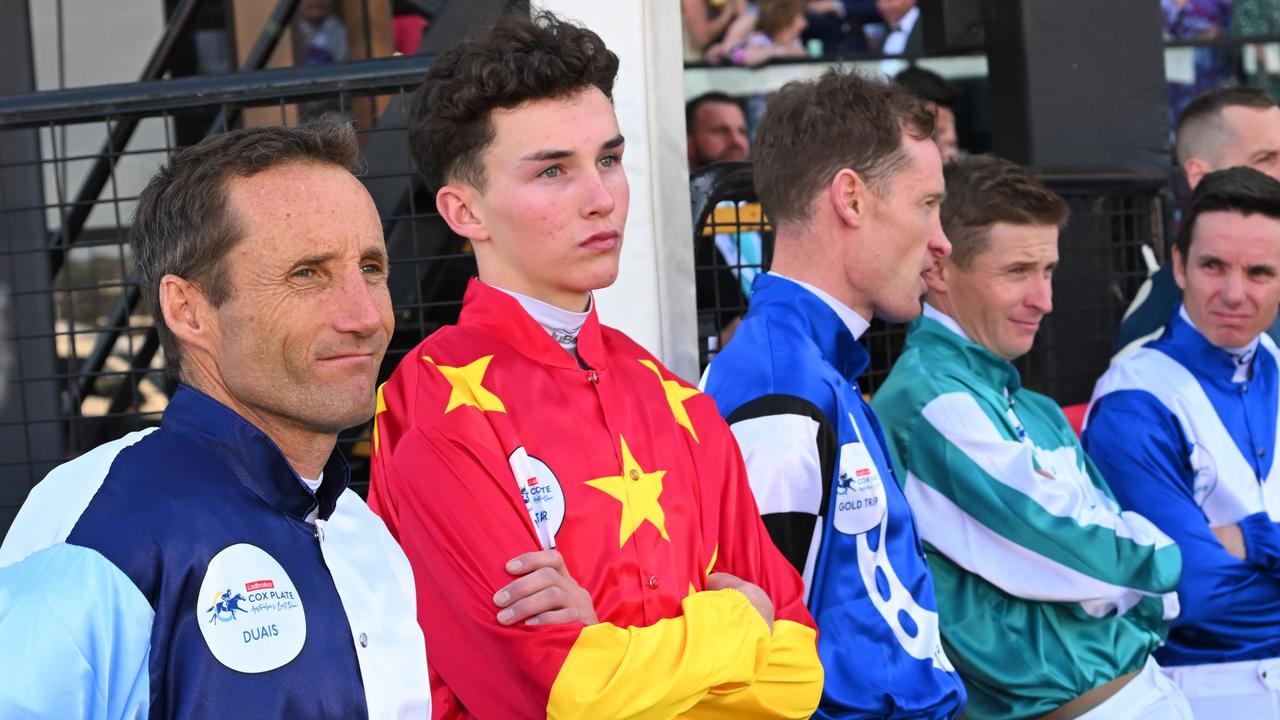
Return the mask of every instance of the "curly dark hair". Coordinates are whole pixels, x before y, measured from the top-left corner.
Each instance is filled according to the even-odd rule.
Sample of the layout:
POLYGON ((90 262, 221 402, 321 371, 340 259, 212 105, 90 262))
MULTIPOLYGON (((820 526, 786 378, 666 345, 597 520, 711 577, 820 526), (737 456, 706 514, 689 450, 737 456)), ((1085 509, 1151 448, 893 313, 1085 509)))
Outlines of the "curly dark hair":
POLYGON ((432 191, 456 180, 483 191, 485 180, 481 155, 495 137, 490 115, 495 108, 509 109, 531 100, 564 98, 593 86, 610 99, 619 62, 596 33, 541 10, 530 15, 527 6, 503 12, 487 30, 463 41, 441 55, 430 68, 412 101, 409 119, 409 143, 412 156, 432 191))
POLYGON ((752 153, 756 191, 768 216, 777 224, 808 222, 814 200, 840 170, 848 168, 857 172, 874 192, 884 195, 893 176, 911 162, 902 139, 904 133, 920 141, 932 137, 935 119, 920 99, 901 87, 886 85, 853 72, 829 69, 815 80, 788 82, 770 99, 760 123, 752 153))
POLYGON ((975 257, 985 249, 989 241, 991 227, 1001 222, 1017 225, 1027 225, 1063 227, 1068 219, 1069 209, 1065 201, 1042 184, 1029 170, 1007 160, 991 155, 976 155, 955 161, 944 169, 947 193, 941 208, 941 222, 945 233, 952 245, 951 261, 960 268, 968 268, 975 257))

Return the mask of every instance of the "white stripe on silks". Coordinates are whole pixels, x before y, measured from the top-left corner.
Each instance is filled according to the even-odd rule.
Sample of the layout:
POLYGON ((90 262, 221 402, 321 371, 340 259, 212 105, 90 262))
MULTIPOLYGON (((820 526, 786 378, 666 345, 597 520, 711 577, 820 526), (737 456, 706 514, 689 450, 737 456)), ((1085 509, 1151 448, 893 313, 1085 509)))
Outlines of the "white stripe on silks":
POLYGON ((947 497, 923 481, 912 472, 908 472, 904 492, 917 519, 922 538, 947 558, 967 571, 978 575, 1012 596, 1037 601, 1060 602, 1078 602, 1090 616, 1102 617, 1114 612, 1122 614, 1152 593, 1119 586, 1096 579, 1041 555, 1001 535, 966 513, 947 497))
POLYGON ((810 544, 802 573, 802 578, 804 589, 804 603, 808 605, 816 566, 816 562, 823 535, 823 517, 818 517, 815 522, 810 544))
MULTIPOLYGON (((1087 414, 1101 398, 1111 393, 1132 390, 1148 393, 1176 417, 1186 441, 1193 447, 1188 460, 1196 473, 1204 475, 1198 481, 1206 484, 1209 478, 1216 479, 1217 490, 1201 500, 1200 506, 1212 526, 1232 524, 1255 512, 1267 512, 1273 520, 1280 520, 1280 462, 1273 462, 1265 482, 1258 483, 1252 464, 1241 452, 1195 375, 1186 367, 1161 351, 1150 348, 1142 348, 1121 363, 1113 364, 1097 383, 1087 414)), ((1280 362, 1280 354, 1269 337, 1263 334, 1259 351, 1267 350, 1280 362)), ((1280 447, 1280 423, 1277 423, 1275 447, 1280 447)))
POLYGON ((383 523, 352 490, 347 489, 342 494, 329 520, 316 520, 321 551, 345 611, 362 677, 369 717, 397 719, 430 717, 430 693, 424 637, 417 620, 415 582, 408 560, 383 523))
POLYGON ((1030 442, 1024 443, 1005 438, 971 395, 957 392, 940 395, 924 407, 922 415, 942 436, 974 462, 988 475, 1002 484, 1028 497, 1050 515, 1073 520, 1082 526, 1093 526, 1110 530, 1118 536, 1140 544, 1162 548, 1173 544, 1172 540, 1141 515, 1130 512, 1121 512, 1114 502, 1098 490, 1080 464, 1075 448, 1067 447, 1055 451, 1037 450, 1030 442), (1046 460, 1069 452, 1071 462, 1058 462, 1054 464, 1057 475, 1051 479, 1035 471, 1037 452, 1046 460))
POLYGON ((18 513, 0 549, 0 568, 15 563, 37 551, 64 542, 90 502, 101 487, 117 455, 126 448, 138 442, 158 428, 149 428, 128 434, 116 440, 103 444, 84 454, 55 468, 38 484, 33 488, 18 513))
POLYGON ((796 512, 821 515, 823 483, 821 461, 817 445, 819 423, 811 417, 795 414, 779 414, 741 420, 732 424, 731 429, 741 449, 751 487, 761 514, 796 512))

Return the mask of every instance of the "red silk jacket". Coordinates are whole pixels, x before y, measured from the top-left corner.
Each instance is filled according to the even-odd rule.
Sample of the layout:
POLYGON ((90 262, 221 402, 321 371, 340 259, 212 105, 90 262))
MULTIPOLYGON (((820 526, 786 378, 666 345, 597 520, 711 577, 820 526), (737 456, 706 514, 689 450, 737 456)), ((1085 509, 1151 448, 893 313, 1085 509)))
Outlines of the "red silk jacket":
POLYGON ((774 547, 759 517, 737 444, 709 398, 678 379, 623 333, 601 326, 593 310, 579 334, 579 361, 564 350, 509 296, 473 279, 458 324, 435 332, 406 357, 379 393, 369 505, 383 518, 408 555, 417 580, 419 618, 427 640, 436 717, 809 717, 818 704, 822 683, 813 621, 804 606, 802 579, 774 547), (499 625, 493 595, 513 579, 503 568, 512 556, 555 545, 572 577, 591 594, 600 624, 499 625), (773 633, 744 595, 732 590, 706 591, 706 576, 725 571, 764 588, 776 606, 773 633))

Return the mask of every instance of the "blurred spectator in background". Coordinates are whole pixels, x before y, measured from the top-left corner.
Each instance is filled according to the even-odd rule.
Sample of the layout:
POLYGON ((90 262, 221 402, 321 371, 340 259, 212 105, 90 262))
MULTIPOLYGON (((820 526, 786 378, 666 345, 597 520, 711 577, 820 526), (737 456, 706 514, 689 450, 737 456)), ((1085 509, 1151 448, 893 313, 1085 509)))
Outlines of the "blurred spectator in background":
POLYGON ((1207 92, 1188 105, 1176 127, 1175 157, 1185 173, 1188 184, 1193 190, 1206 173, 1235 166, 1248 165, 1280 180, 1280 108, 1272 97, 1262 90, 1247 88, 1221 88, 1207 92))
POLYGON ((393 16, 392 26, 393 36, 393 46, 395 53, 403 55, 415 54, 420 46, 422 39, 422 34, 429 22, 424 17, 415 13, 406 14, 393 16))
MULTIPOLYGON (((345 26, 341 19, 334 13, 333 0, 301 0, 298 5, 294 29, 295 62, 299 65, 319 65, 344 61, 348 56, 348 40, 345 26)), ((299 117, 304 121, 314 120, 326 115, 331 115, 345 120, 350 114, 345 112, 340 99, 336 96, 299 103, 299 117)))
MULTIPOLYGON (((700 322, 712 323, 699 337, 714 337, 714 343, 706 350, 714 352, 728 341, 745 311, 752 284, 757 274, 762 271, 764 250, 761 232, 761 210, 758 203, 738 203, 727 201, 717 205, 709 227, 695 238, 695 283, 700 322)), ((748 161, 750 142, 745 114, 738 102, 725 93, 712 91, 690 100, 686 106, 686 119, 689 167, 692 173, 711 163, 748 161)))
POLYGON ((731 23, 746 10, 746 0, 681 0, 685 52, 684 56, 685 62, 702 60, 707 49, 722 38, 731 23))
POLYGON ((333 11, 333 0, 301 0, 298 6, 295 28, 297 35, 296 42, 301 50, 296 56, 300 65, 323 64, 347 60, 347 33, 344 23, 333 11))
POLYGON ((935 116, 934 142, 938 145, 944 164, 954 161, 960 153, 954 108, 958 97, 957 91, 938 74, 914 65, 901 71, 894 77, 893 82, 905 88, 924 101, 935 116))
MULTIPOLYGON (((1162 0, 1165 36, 1168 41, 1212 40, 1227 35, 1232 25, 1232 0, 1162 0)), ((1194 55, 1193 75, 1173 70, 1169 77, 1170 117, 1175 119, 1193 98, 1201 92, 1228 84, 1233 80, 1232 50, 1227 48, 1199 47, 1191 50, 1194 55)))
POLYGON ((688 159, 691 172, 713 162, 740 162, 748 160, 750 141, 745 114, 740 104, 730 96, 722 92, 712 91, 701 95, 689 101, 686 106, 686 123, 688 146, 688 159))
MULTIPOLYGON (((1280 35, 1280 0, 1235 0, 1232 12, 1231 34, 1239 38, 1280 35)), ((1263 88, 1274 96, 1280 93, 1280 53, 1274 44, 1242 47, 1243 54, 1245 79, 1251 85, 1263 88)))
POLYGON ((421 44, 424 32, 431 19, 444 9, 448 0, 395 0, 392 4, 392 20, 393 48, 396 53, 406 55, 416 54, 421 44))
POLYGON ((869 48, 863 29, 864 24, 880 22, 880 15, 874 0, 807 0, 805 10, 807 27, 801 38, 807 44, 815 40, 821 43, 821 54, 831 56, 868 52, 869 48))
POLYGON ((807 51, 801 40, 801 34, 807 26, 805 15, 806 0, 757 0, 730 25, 723 40, 706 49, 707 62, 718 63, 728 61, 740 66, 756 67, 776 58, 787 57, 806 57, 807 51))
POLYGON ((876 0, 876 6, 884 21, 887 31, 880 49, 884 55, 902 55, 915 56, 923 53, 923 40, 922 29, 918 22, 920 13, 916 0, 876 0))
MULTIPOLYGON (((1244 165, 1252 167, 1280 180, 1280 109, 1274 99, 1264 91, 1252 88, 1221 88, 1206 92, 1189 103, 1176 123, 1175 160, 1183 171, 1188 185, 1193 190, 1205 175, 1213 171, 1244 165)), ((1183 295, 1174 281, 1172 264, 1167 262, 1140 289, 1123 319, 1114 347, 1117 358, 1160 336, 1183 295)), ((1280 339, 1280 327, 1273 326, 1267 333, 1274 339, 1280 339)))

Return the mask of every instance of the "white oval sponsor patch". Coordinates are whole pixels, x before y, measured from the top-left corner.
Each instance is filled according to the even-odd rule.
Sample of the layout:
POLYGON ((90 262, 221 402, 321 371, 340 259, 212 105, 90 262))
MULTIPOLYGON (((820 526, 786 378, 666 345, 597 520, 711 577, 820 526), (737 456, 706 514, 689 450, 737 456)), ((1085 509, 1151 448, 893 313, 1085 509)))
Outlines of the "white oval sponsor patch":
POLYGON ((878 526, 886 511, 887 499, 880 475, 864 443, 860 442, 851 442, 843 445, 839 454, 837 483, 834 489, 835 499, 834 524, 837 530, 846 534, 862 534, 878 526))
POLYGON ((513 472, 524 481, 521 485, 520 492, 532 519, 536 527, 545 528, 551 538, 556 536, 563 522, 565 511, 565 499, 559 480, 551 470, 542 460, 528 454, 522 445, 514 451, 509 459, 513 472))
POLYGON ((1193 498, 1195 503, 1203 508, 1218 485, 1218 468, 1214 457, 1207 447, 1199 443, 1195 443, 1192 452, 1190 461, 1195 473, 1193 480, 1193 498))
POLYGON ((278 562, 263 550, 253 545, 241 543, 229 546, 216 554, 209 564, 199 592, 196 610, 198 624, 211 653, 225 666, 244 673, 260 673, 276 669, 290 662, 300 653, 306 639, 306 624, 302 601, 292 581, 278 562))

